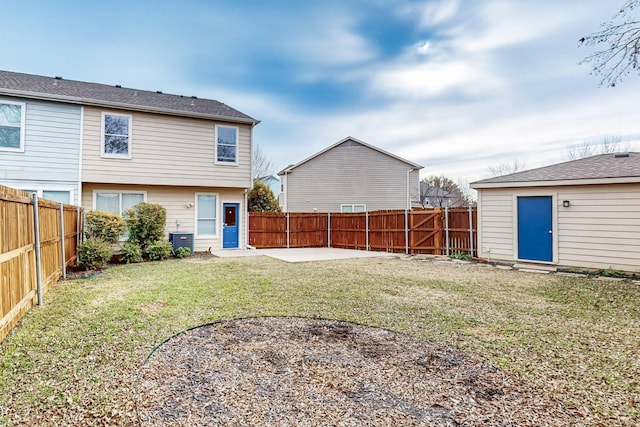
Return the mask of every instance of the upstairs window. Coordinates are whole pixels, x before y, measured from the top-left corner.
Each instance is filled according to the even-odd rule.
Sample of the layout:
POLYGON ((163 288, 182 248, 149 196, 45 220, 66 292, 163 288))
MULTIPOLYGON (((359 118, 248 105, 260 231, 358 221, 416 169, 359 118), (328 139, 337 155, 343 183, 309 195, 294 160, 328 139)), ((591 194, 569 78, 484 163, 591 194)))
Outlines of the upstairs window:
POLYGON ((238 127, 220 126, 215 126, 216 140, 216 163, 238 164, 237 154, 238 142, 238 127))
POLYGON ((0 150, 5 151, 11 151, 24 152, 24 133, 25 111, 25 104, 7 101, 0 101, 0 150))
POLYGON ((131 116, 127 115, 111 114, 103 113, 103 118, 102 155, 108 157, 131 158, 131 116))

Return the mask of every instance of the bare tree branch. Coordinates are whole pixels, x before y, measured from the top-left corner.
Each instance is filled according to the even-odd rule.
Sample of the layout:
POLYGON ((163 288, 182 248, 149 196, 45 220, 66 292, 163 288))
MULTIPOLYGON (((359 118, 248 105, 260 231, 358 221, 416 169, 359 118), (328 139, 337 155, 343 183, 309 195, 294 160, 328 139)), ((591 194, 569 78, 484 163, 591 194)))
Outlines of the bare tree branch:
POLYGON ((255 179, 271 175, 273 175, 276 171, 275 167, 272 162, 270 158, 268 158, 257 143, 253 146, 252 161, 252 175, 253 179, 255 179))
POLYGON ((631 151, 632 145, 628 143, 626 144, 622 144, 622 138, 618 136, 605 136, 601 142, 586 141, 577 146, 568 147, 567 158, 569 160, 574 160, 601 154, 606 154, 620 152, 626 152, 631 151))
POLYGON ((579 40, 580 45, 595 47, 604 44, 604 48, 586 56, 580 63, 589 63, 593 66, 591 74, 602 76, 600 84, 614 87, 625 76, 634 70, 640 73, 640 21, 633 16, 640 8, 640 0, 627 0, 619 11, 612 19, 601 24, 601 30, 590 35, 583 37, 579 40))
POLYGON ((514 173, 524 170, 525 166, 525 162, 521 162, 516 158, 510 161, 499 163, 489 166, 487 169, 490 178, 491 177, 507 175, 514 173))

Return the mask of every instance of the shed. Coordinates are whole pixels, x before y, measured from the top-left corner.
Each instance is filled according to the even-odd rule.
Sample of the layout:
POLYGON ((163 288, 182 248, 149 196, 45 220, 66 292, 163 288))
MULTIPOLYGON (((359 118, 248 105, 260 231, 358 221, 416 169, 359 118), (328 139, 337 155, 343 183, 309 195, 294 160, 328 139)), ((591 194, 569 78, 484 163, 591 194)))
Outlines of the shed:
POLYGON ((473 182, 470 186, 478 191, 478 242, 479 256, 490 260, 515 262, 520 261, 565 266, 640 272, 640 152, 604 154, 473 182))

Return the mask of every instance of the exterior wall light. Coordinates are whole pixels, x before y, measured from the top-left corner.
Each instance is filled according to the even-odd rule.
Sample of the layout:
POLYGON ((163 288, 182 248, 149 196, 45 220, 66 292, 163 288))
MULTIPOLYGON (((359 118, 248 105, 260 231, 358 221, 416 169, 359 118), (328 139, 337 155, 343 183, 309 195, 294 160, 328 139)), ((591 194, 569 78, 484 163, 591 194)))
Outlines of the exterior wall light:
POLYGON ((563 200, 563 207, 567 208, 570 207, 570 201, 568 200, 563 200))

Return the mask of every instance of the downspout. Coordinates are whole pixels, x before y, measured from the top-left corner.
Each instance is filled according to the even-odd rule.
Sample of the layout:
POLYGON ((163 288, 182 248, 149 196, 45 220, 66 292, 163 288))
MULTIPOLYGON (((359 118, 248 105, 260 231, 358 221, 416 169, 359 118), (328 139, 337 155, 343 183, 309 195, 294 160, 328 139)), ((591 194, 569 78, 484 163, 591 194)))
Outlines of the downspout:
POLYGON ((76 206, 82 206, 82 168, 83 164, 82 160, 83 152, 83 143, 84 121, 84 106, 81 106, 80 113, 80 137, 79 144, 78 167, 78 178, 77 201, 76 206))
POLYGON ((254 183, 253 170, 253 152, 254 148, 253 139, 253 131, 256 125, 255 121, 251 126, 250 152, 250 186, 244 190, 244 201, 245 225, 244 229, 245 233, 245 249, 252 249, 249 244, 249 221, 248 198, 248 192, 250 187, 251 189, 254 183))

